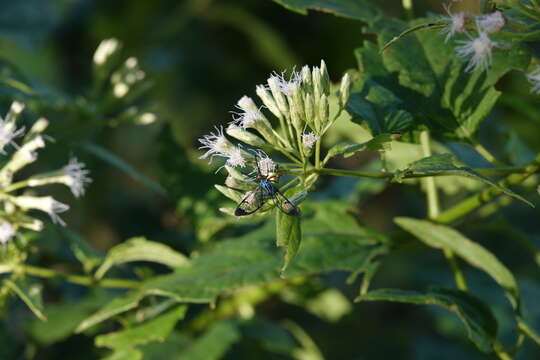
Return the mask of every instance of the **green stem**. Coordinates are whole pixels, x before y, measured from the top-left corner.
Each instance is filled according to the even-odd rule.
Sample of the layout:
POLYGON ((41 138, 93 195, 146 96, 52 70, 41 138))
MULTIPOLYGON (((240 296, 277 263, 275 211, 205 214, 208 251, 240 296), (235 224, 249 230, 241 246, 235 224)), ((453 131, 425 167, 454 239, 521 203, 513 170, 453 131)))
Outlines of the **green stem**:
MULTIPOLYGON (((422 179, 426 190, 426 194, 428 211, 428 218, 431 220, 436 219, 440 213, 440 204, 438 194, 434 177, 426 177, 422 179)), ((456 285, 460 290, 465 291, 468 289, 465 278, 461 270, 456 257, 452 250, 448 248, 444 248, 443 251, 446 258, 454 274, 456 285)), ((429 131, 426 130, 421 132, 420 136, 420 140, 423 156, 428 157, 432 155, 430 144, 430 136, 429 131)))
POLYGON ((507 165, 499 161, 481 144, 478 143, 474 145, 474 149, 481 155, 489 162, 494 165, 503 167, 507 166, 507 165))
MULTIPOLYGON (((462 217, 475 210, 502 193, 502 191, 496 188, 490 187, 466 199, 440 214, 436 219, 437 222, 444 223, 450 223, 462 217)), ((535 159, 535 160, 528 165, 523 172, 511 174, 499 182, 499 184, 505 187, 516 185, 521 183, 534 174, 540 171, 540 153, 535 159)))
POLYGON ((321 140, 319 136, 319 139, 317 139, 315 147, 315 168, 319 171, 325 169, 321 169, 320 152, 320 142, 321 140))
POLYGON ((0 269, 0 273, 8 273, 15 272, 42 278, 60 278, 71 283, 86 286, 98 286, 108 288, 114 288, 131 289, 138 288, 141 283, 137 281, 120 279, 107 279, 97 280, 90 276, 62 274, 51 269, 22 264, 23 265, 5 266, 0 269))

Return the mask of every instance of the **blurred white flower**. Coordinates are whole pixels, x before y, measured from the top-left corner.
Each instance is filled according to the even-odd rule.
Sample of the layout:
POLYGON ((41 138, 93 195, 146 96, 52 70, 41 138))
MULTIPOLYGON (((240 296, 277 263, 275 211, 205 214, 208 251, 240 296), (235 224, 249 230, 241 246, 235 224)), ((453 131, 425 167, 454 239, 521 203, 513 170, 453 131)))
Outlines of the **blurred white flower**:
POLYGON ((527 80, 532 84, 530 91, 537 94, 540 94, 540 65, 538 65, 535 69, 526 75, 527 76, 527 80))
POLYGON ((268 80, 269 82, 273 81, 277 81, 279 91, 283 94, 287 96, 291 96, 296 90, 296 89, 300 87, 302 83, 302 74, 293 70, 288 80, 286 80, 284 72, 281 74, 273 73, 268 80))
POLYGON ((62 178, 63 182, 68 186, 75 197, 79 197, 84 195, 85 189, 85 185, 93 181, 87 175, 91 172, 87 169, 85 169, 85 164, 78 161, 75 157, 71 157, 68 164, 63 168, 64 175, 62 178))
POLYGON ((242 109, 239 107, 237 107, 243 111, 241 113, 233 112, 233 122, 231 123, 244 129, 251 128, 255 125, 256 122, 260 120, 264 120, 264 116, 259 109, 242 109))
POLYGON ((112 38, 101 41, 99 45, 94 54, 93 59, 94 63, 98 65, 104 64, 107 60, 119 47, 119 40, 112 38))
POLYGON ((53 223, 56 223, 65 226, 65 223, 57 214, 67 211, 69 209, 69 205, 56 201, 53 197, 49 196, 42 197, 24 196, 18 196, 11 199, 12 202, 24 210, 36 209, 45 212, 50 216, 53 223))
POLYGON ((465 25, 466 15, 464 12, 452 13, 449 5, 443 5, 449 16, 443 19, 449 24, 441 30, 441 33, 446 34, 445 42, 446 42, 457 33, 463 33, 465 30, 465 25))
POLYGON ((496 11, 489 14, 485 14, 480 16, 476 19, 476 23, 479 31, 489 33, 494 33, 500 31, 504 26, 506 22, 503 15, 500 11, 496 11))
POLYGON ((486 32, 479 32, 477 38, 471 38, 465 41, 458 41, 461 45, 456 48, 458 56, 469 59, 466 69, 469 72, 477 70, 486 70, 491 64, 492 51, 494 47, 498 46, 498 44, 490 39, 486 32))
POLYGON ((13 226, 8 222, 1 220, 0 221, 0 243, 5 244, 9 241, 15 236, 16 232, 13 226))
POLYGON ((261 175, 265 176, 269 176, 271 174, 276 172, 276 167, 277 169, 276 163, 269 157, 265 154, 260 159, 259 157, 257 164, 258 164, 258 168, 261 173, 261 175))

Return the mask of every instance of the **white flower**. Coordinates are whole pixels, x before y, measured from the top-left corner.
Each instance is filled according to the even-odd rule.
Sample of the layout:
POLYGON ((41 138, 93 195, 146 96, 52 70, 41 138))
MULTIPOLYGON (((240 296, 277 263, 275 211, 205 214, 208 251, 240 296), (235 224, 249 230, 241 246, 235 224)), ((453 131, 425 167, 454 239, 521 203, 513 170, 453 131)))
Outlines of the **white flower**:
POLYGON ((92 182, 91 178, 87 177, 90 171, 85 168, 85 164, 78 161, 75 157, 71 157, 67 165, 62 169, 65 175, 63 178, 65 184, 70 187, 70 189, 74 196, 78 198, 84 194, 85 190, 84 188, 86 184, 92 182))
POLYGON ((210 135, 206 135, 202 138, 199 139, 199 142, 204 145, 198 148, 201 149, 207 149, 206 153, 199 157, 201 159, 205 159, 210 157, 210 162, 215 155, 225 157, 227 156, 227 152, 231 149, 232 145, 226 138, 223 133, 223 127, 219 128, 215 127, 216 133, 210 133, 210 135))
POLYGON ((308 148, 312 148, 313 146, 319 138, 319 137, 312 132, 308 133, 306 133, 302 134, 302 144, 308 148))
POLYGON ((478 37, 476 38, 471 38, 466 41, 458 41, 461 45, 456 48, 457 53, 459 57, 469 58, 468 64, 465 71, 485 70, 489 67, 491 63, 492 49, 498 45, 497 43, 491 40, 486 32, 479 32, 478 37))
POLYGON ((56 214, 67 211, 69 209, 69 205, 56 201, 53 197, 49 196, 42 197, 24 196, 13 197, 12 202, 24 210, 34 209, 39 210, 46 212, 50 216, 53 223, 57 223, 65 226, 65 222, 56 214))
POLYGON ((9 223, 5 221, 1 220, 0 221, 0 243, 5 244, 9 241, 15 236, 16 232, 13 226, 9 223))
POLYGON ((503 15, 500 11, 495 11, 494 13, 487 14, 480 16, 476 19, 476 23, 479 30, 488 33, 494 33, 500 31, 504 26, 506 22, 503 15))
POLYGON ((446 42, 453 36, 457 33, 463 33, 465 30, 465 26, 466 14, 462 12, 456 13, 452 13, 449 5, 444 5, 444 7, 448 13, 448 17, 444 17, 446 22, 447 20, 448 24, 445 28, 443 28, 441 32, 446 35, 445 42, 446 42))
POLYGON ((15 138, 23 135, 25 130, 24 128, 17 129, 14 122, 8 122, 0 118, 0 153, 6 154, 5 149, 4 149, 8 144, 12 144, 13 146, 17 147, 16 143, 12 140, 15 138))
POLYGON ((246 166, 246 162, 244 158, 241 149, 238 147, 236 147, 228 151, 224 154, 227 158, 226 165, 233 167, 242 167, 242 168, 246 166))
POLYGON ((291 96, 302 83, 302 74, 293 70, 291 75, 287 81, 285 78, 285 74, 283 73, 279 75, 276 73, 272 74, 268 80, 270 82, 275 81, 277 82, 279 91, 283 94, 287 96, 291 96))
POLYGON ((540 65, 539 65, 532 71, 525 76, 527 76, 527 80, 532 84, 530 91, 537 94, 540 94, 540 65))
POLYGON ((252 128, 258 120, 264 120, 264 116, 259 109, 244 109, 237 107, 243 111, 240 113, 233 112, 233 120, 232 124, 243 128, 244 130, 248 128, 252 128))
POLYGON ((119 48, 120 44, 118 40, 113 38, 111 38, 102 41, 99 45, 94 54, 93 59, 94 63, 98 65, 104 64, 109 57, 119 48))
POLYGON ((257 163, 259 171, 260 171, 262 176, 268 176, 273 173, 275 173, 277 167, 275 162, 265 154, 263 154, 265 155, 258 159, 257 163))

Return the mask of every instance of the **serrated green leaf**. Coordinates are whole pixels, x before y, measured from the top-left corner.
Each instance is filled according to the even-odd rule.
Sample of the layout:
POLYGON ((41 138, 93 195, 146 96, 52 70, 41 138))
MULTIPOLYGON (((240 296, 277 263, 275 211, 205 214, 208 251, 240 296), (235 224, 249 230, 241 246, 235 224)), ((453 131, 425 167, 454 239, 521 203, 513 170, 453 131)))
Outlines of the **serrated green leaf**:
POLYGON ((166 190, 162 186, 141 173, 126 162, 114 154, 110 152, 106 149, 102 147, 92 143, 85 142, 80 146, 85 150, 101 159, 107 163, 115 167, 154 191, 162 195, 166 195, 166 190))
POLYGON ((327 162, 330 158, 341 155, 346 158, 352 156, 357 152, 362 151, 366 149, 377 151, 388 150, 390 146, 390 142, 392 141, 392 134, 382 134, 376 136, 370 140, 366 142, 362 143, 346 142, 340 142, 336 144, 329 149, 327 154, 323 162, 323 164, 327 162))
POLYGON ((333 14, 339 16, 365 21, 372 19, 380 14, 380 11, 370 2, 366 0, 272 0, 290 10, 306 15, 309 10, 315 10, 333 14))
POLYGON ((177 252, 168 246, 161 243, 150 241, 140 237, 136 237, 128 240, 110 249, 103 263, 98 269, 95 274, 96 279, 101 279, 109 269, 113 266, 129 262, 140 261, 146 261, 159 263, 173 268, 189 265, 189 260, 182 254, 177 252))
POLYGON ((144 323, 140 325, 116 332, 97 336, 95 339, 96 346, 103 347, 107 347, 118 350, 133 347, 155 341, 163 342, 173 329, 177 321, 184 317, 187 307, 183 305, 166 313, 144 323))
POLYGON ((492 180, 476 172, 467 166, 459 165, 454 157, 450 154, 437 154, 416 161, 408 165, 406 169, 396 171, 394 174, 394 180, 400 182, 407 176, 438 176, 443 175, 468 177, 482 182, 491 186, 501 191, 507 195, 524 202, 532 207, 535 207, 532 203, 507 188, 492 180))
POLYGON ((291 261, 296 255, 300 246, 302 237, 301 228, 301 220, 300 216, 290 216, 285 214, 277 209, 276 210, 276 245, 280 247, 285 247, 285 251, 284 255, 283 264, 281 268, 281 272, 285 271, 291 261))
POLYGON ((374 134, 378 134, 381 128, 389 126, 387 118, 397 111, 407 112, 416 122, 409 124, 409 129, 417 129, 421 126, 428 126, 434 134, 453 139, 467 140, 473 137, 481 123, 491 111, 501 93, 494 88, 495 83, 506 73, 515 68, 525 69, 530 61, 530 55, 518 44, 510 44, 510 48, 504 51, 495 51, 492 68, 487 72, 477 71, 470 73, 465 71, 466 63, 456 55, 454 44, 444 41, 444 37, 437 29, 426 29, 415 32, 394 42, 391 47, 380 53, 382 46, 411 26, 431 22, 437 19, 419 19, 411 24, 385 17, 378 17, 369 22, 368 31, 377 35, 381 47, 368 43, 356 51, 361 76, 356 76, 348 109, 357 122, 366 122, 374 134), (366 96, 370 93, 375 94, 387 94, 388 101, 382 100, 380 96, 366 96))
POLYGON ((240 340, 241 337, 238 328, 234 322, 230 321, 223 321, 214 325, 208 330, 192 345, 183 352, 179 358, 187 360, 220 360, 230 347, 233 344, 240 340))
MULTIPOLYGON (((275 224, 270 222, 265 226, 243 237, 222 241, 210 251, 193 259, 191 267, 177 268, 174 273, 155 277, 145 282, 140 288, 114 300, 99 311, 82 322, 76 330, 79 332, 120 313, 135 308, 141 299, 150 295, 166 296, 179 302, 204 303, 212 302, 220 294, 251 285, 258 285, 280 280, 280 271, 283 261, 281 251, 275 247, 275 224)), ((308 230, 302 237, 302 251, 298 253, 283 274, 287 277, 305 276, 334 270, 355 271, 366 267, 375 257, 384 255, 388 250, 388 246, 380 240, 384 237, 374 232, 368 232, 356 226, 355 221, 345 222, 347 215, 343 213, 332 215, 336 219, 340 218, 341 224, 335 223, 322 213, 307 221, 305 226, 308 230)), ((343 211, 343 204, 339 210, 343 211)))
POLYGON ((465 326, 469 338, 482 352, 492 352, 493 344, 496 339, 497 331, 497 322, 488 306, 478 298, 468 293, 457 290, 440 288, 433 288, 425 292, 409 291, 394 289, 379 289, 371 291, 364 295, 357 298, 355 301, 389 301, 423 305, 437 305, 443 307, 456 314, 465 326))
POLYGON ((472 241, 450 227, 423 220, 403 217, 394 218, 395 223, 405 230, 416 236, 420 240, 429 246, 440 249, 450 249, 457 255, 473 266, 479 268, 487 273, 505 290, 510 301, 515 309, 519 310, 520 306, 519 290, 514 277, 510 271, 498 260, 496 256, 479 244, 472 241))
POLYGON ((25 280, 21 280, 13 281, 9 279, 4 280, 4 284, 18 296, 28 307, 36 317, 43 321, 47 321, 47 319, 43 312, 43 303, 41 294, 42 290, 41 285, 35 284, 30 283, 25 280))

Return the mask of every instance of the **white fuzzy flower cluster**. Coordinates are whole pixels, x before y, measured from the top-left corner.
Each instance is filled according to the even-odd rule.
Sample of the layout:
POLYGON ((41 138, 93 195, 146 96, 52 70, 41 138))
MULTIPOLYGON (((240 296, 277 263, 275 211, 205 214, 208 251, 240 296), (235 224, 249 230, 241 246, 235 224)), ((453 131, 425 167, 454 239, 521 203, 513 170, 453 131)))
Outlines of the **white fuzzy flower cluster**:
MULTIPOLYGON (((253 178, 247 178, 234 168, 250 168, 247 173, 269 177, 278 172, 278 164, 265 153, 271 151, 280 154, 297 165, 309 165, 315 148, 315 162, 319 162, 319 142, 324 133, 330 128, 346 105, 350 94, 351 81, 349 75, 345 74, 341 81, 334 112, 330 111, 330 98, 335 95, 331 91, 331 84, 325 62, 321 61, 320 67, 305 66, 299 71, 294 71, 288 76, 284 73, 272 73, 264 84, 256 86, 256 93, 263 106, 258 106, 252 98, 244 96, 237 102, 236 109, 232 114, 232 119, 225 130, 221 127, 200 139, 201 147, 205 152, 200 158, 211 160, 216 157, 222 158, 229 174, 226 183, 230 188, 249 190, 253 185, 253 178), (239 140, 242 144, 233 144, 226 136, 239 140)), ((222 192, 230 197, 230 189, 222 192)))
POLYGON ((55 223, 66 225, 58 214, 68 210, 69 206, 57 201, 52 196, 35 196, 23 193, 21 195, 21 190, 51 184, 63 184, 69 187, 74 196, 78 197, 84 194, 84 186, 92 181, 88 176, 89 172, 82 163, 72 157, 66 166, 59 170, 35 175, 23 180, 14 181, 14 177, 20 170, 36 161, 38 157, 37 150, 46 146, 44 131, 48 125, 48 121, 43 118, 37 120, 24 137, 24 128, 17 129, 16 122, 18 115, 24 110, 24 104, 14 101, 4 120, 0 118, 0 146, 3 165, 0 169, 0 202, 3 209, 0 221, 0 243, 6 243, 16 234, 19 227, 27 228, 36 231, 42 230, 43 226, 42 221, 27 214, 30 210, 37 210, 47 213, 55 223), (16 137, 22 139, 19 143, 15 142, 16 137), (14 150, 8 155, 8 147, 14 150))
POLYGON ((467 40, 458 40, 456 50, 457 54, 468 61, 466 68, 469 72, 478 70, 483 71, 488 69, 491 64, 492 54, 493 48, 500 47, 500 43, 491 39, 490 36, 497 33, 506 25, 506 21, 502 13, 499 11, 474 17, 463 12, 452 13, 450 6, 444 7, 449 15, 442 19, 447 24, 443 29, 441 33, 446 34, 445 43, 451 38, 458 34, 466 34, 467 40), (468 26, 474 29, 473 33, 467 31, 468 26))

